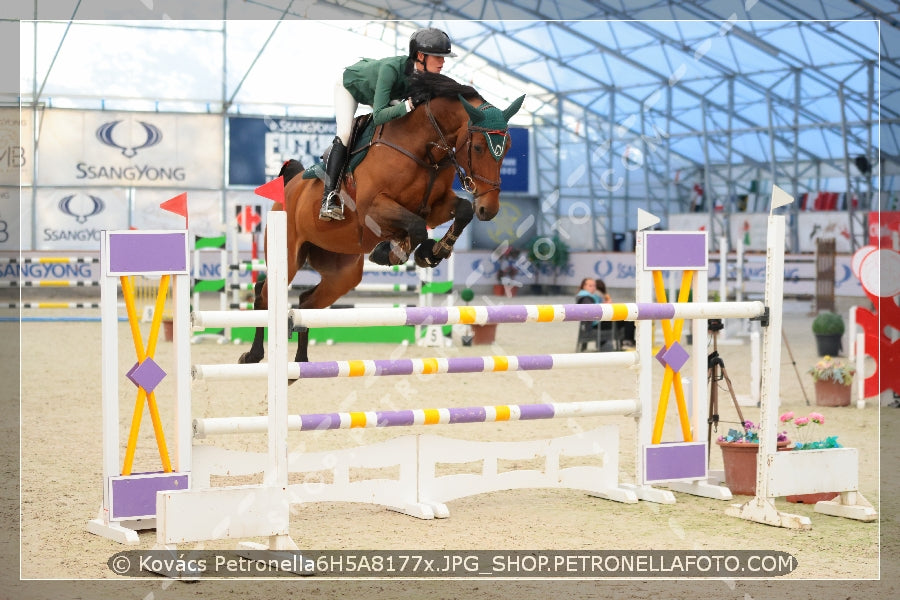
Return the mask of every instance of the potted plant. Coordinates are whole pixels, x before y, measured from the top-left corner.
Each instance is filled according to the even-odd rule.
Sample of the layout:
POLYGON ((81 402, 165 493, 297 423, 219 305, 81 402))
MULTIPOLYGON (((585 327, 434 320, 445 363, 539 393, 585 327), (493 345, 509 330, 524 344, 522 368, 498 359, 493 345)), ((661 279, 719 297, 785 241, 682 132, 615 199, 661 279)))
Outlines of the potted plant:
POLYGON ((536 285, 539 285, 540 275, 552 275, 553 293, 558 293, 557 277, 560 273, 565 271, 569 264, 570 251, 568 244, 557 235, 551 236, 537 236, 528 243, 527 259, 534 268, 536 285))
POLYGON ((855 366, 833 359, 830 355, 826 355, 812 367, 808 371, 815 383, 816 397, 816 404, 820 406, 849 406, 851 398, 851 386, 855 372, 855 366))
POLYGON ((520 250, 511 246, 507 246, 500 255, 497 260, 498 266, 496 273, 497 281, 493 290, 495 295, 511 297, 516 295, 518 289, 523 284, 516 280, 516 276, 520 274, 521 270, 518 263, 520 259, 520 250))
POLYGON ((843 319, 839 314, 829 311, 822 311, 815 318, 812 323, 812 330, 816 337, 817 348, 819 356, 835 356, 839 354, 842 348, 841 339, 845 329, 843 319))
MULTIPOLYGON (((824 426, 825 418, 821 413, 813 412, 806 416, 795 416, 794 412, 790 411, 780 415, 780 422, 785 425, 790 425, 794 428, 791 437, 793 441, 790 447, 790 451, 809 451, 840 448, 844 447, 838 442, 838 436, 834 435, 821 438, 817 434, 818 429, 824 426)), ((817 492, 802 494, 790 494, 785 497, 787 501, 796 503, 813 504, 820 501, 829 501, 838 496, 840 492, 817 492)))
MULTIPOLYGON (((742 430, 730 429, 727 434, 719 436, 716 441, 722 452, 725 479, 725 483, 733 494, 748 495, 754 495, 756 490, 757 456, 759 448, 759 437, 758 426, 750 421, 744 421, 742 430)), ((790 443, 785 432, 780 432, 777 437, 777 450, 787 450, 790 443)))

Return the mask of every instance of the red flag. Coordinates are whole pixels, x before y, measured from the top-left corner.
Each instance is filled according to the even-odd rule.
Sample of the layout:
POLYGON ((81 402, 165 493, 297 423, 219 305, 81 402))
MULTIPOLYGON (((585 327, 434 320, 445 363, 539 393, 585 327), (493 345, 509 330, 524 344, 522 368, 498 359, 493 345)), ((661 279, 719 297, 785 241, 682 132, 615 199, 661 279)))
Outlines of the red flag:
POLYGON ((284 188, 283 177, 281 176, 255 189, 255 194, 273 201, 280 204, 284 205, 284 188))
POLYGON ((183 216, 185 219, 185 228, 188 229, 188 218, 187 197, 187 193, 182 193, 160 204, 160 208, 167 211, 183 216))

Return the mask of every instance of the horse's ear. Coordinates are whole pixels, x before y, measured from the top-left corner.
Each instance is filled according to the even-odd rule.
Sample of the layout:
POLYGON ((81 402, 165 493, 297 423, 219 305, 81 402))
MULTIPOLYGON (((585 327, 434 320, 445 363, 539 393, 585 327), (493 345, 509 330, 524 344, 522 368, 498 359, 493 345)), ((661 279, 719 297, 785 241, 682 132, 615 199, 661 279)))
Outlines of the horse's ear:
POLYGON ((486 118, 484 113, 473 106, 462 96, 458 94, 458 97, 464 107, 466 111, 469 115, 473 124, 477 124, 486 118))
POLYGON ((523 95, 518 98, 510 104, 510 106, 503 111, 503 115, 504 119, 508 122, 510 118, 518 112, 522 105, 525 97, 524 93, 523 95))

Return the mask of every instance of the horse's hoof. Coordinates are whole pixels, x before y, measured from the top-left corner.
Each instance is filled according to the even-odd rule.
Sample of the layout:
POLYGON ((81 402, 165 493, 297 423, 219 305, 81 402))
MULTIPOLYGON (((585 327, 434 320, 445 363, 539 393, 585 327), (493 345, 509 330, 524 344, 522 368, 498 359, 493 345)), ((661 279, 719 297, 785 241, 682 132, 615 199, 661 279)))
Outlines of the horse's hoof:
POLYGON ((384 266, 390 266, 390 253, 391 245, 389 241, 383 241, 378 243, 369 255, 369 260, 376 264, 384 266))
POLYGON ((433 249, 437 241, 430 239, 423 241, 416 250, 414 255, 416 265, 423 268, 432 268, 437 266, 442 261, 439 257, 435 255, 433 249))
POLYGON ((250 352, 246 352, 241 355, 238 360, 238 364, 254 364, 259 362, 259 359, 254 360, 250 352))

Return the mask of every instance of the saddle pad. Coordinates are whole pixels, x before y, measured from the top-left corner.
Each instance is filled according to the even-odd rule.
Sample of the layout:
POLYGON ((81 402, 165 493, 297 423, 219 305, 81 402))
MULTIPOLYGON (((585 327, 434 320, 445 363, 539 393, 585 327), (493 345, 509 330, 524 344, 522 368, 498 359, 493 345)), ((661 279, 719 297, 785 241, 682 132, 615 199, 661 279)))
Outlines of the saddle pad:
MULTIPOLYGON (((345 174, 349 174, 353 172, 366 155, 371 141, 374 136, 375 130, 375 126, 372 119, 365 116, 359 118, 365 120, 365 127, 360 131, 355 129, 355 142, 350 155, 350 159, 345 174)), ((302 179, 314 179, 316 178, 324 180, 325 175, 324 164, 321 162, 317 162, 305 169, 302 175, 302 179)))

